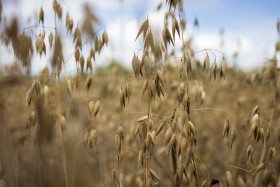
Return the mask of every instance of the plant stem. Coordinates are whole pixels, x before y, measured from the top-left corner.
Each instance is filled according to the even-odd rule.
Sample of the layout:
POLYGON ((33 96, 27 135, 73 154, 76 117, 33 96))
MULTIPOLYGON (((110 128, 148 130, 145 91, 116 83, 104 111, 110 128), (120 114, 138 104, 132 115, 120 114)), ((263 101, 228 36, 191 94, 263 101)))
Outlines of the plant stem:
MULTIPOLYGON (((148 136, 150 124, 150 95, 151 97, 150 90, 149 79, 147 76, 147 81, 148 89, 147 87, 148 95, 148 119, 147 130, 147 134, 148 136)), ((146 154, 146 178, 145 176, 146 180, 146 185, 144 186, 148 187, 149 185, 148 186, 149 182, 149 151, 147 147, 146 154)), ((147 138, 147 136, 145 137, 147 138)))
MULTIPOLYGON (((61 118, 62 114, 61 109, 61 101, 60 84, 60 76, 58 72, 57 71, 58 85, 58 107, 59 123, 60 140, 62 151, 63 166, 64 172, 65 181, 65 185, 66 187, 70 186, 68 184, 68 179, 67 170, 65 154, 64 149, 64 145, 62 129, 61 122, 61 118)), ((55 41, 56 43, 57 36, 56 19, 56 11, 55 13, 55 41)))
POLYGON ((59 127, 60 137, 62 152, 63 162, 63 166, 65 178, 65 183, 66 187, 68 187, 68 177, 67 172, 66 161, 64 149, 63 136, 61 122, 61 118, 62 114, 61 109, 60 92, 60 79, 59 75, 57 75, 58 81, 58 106, 59 122, 59 127))

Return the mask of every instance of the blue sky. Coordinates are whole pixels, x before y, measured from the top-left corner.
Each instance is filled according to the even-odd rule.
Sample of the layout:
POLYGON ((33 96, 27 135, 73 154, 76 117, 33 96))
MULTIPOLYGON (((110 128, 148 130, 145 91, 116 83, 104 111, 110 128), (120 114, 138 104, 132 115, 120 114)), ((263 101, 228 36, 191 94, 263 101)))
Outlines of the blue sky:
MULTIPOLYGON (((264 64, 265 59, 272 57, 275 50, 275 44, 279 39, 276 30, 276 25, 277 19, 280 15, 280 1, 250 0, 185 0, 184 6, 187 23, 187 28, 186 35, 193 35, 193 47, 195 51, 205 48, 212 48, 224 51, 230 62, 232 56, 235 51, 239 50, 238 66, 244 69, 250 69, 264 64), (224 30, 224 37, 225 45, 221 49, 219 32, 222 27, 224 30), (200 27, 197 29, 192 29, 194 17, 198 17, 200 27)), ((67 9, 69 11, 70 17, 74 17, 74 29, 78 21, 81 22, 83 18, 83 4, 88 3, 100 19, 100 24, 96 27, 107 30, 109 37, 109 44, 100 56, 97 56, 97 64, 105 64, 114 59, 121 61, 125 66, 130 67, 130 62, 135 51, 143 45, 140 41, 135 42, 136 35, 141 23, 148 15, 150 20, 151 25, 155 31, 154 35, 161 36, 161 31, 163 24, 164 11, 156 12, 155 8, 161 0, 93 0, 89 1, 85 0, 58 0, 61 4, 64 11, 64 18, 67 9)), ((48 0, 41 1, 35 0, 3 0, 3 14, 9 18, 12 15, 20 15, 22 28, 36 23, 35 18, 29 22, 25 21, 34 15, 38 11, 42 4, 45 12, 46 26, 53 26, 53 18, 52 1, 48 0)), ((32 71, 34 74, 44 67, 49 61, 49 57, 44 57, 34 56, 32 71)), ((0 47, 0 54, 4 59, 2 64, 13 62, 13 55, 11 50, 0 47)), ((67 36, 64 41, 66 57, 73 51, 71 44, 71 36, 67 36)), ((67 66, 66 71, 71 71, 75 66, 74 58, 72 58, 67 66)), ((34 35, 39 33, 42 29, 33 29, 34 35)), ((205 54, 199 54, 196 58, 203 59, 205 54)), ((176 45, 176 49, 180 49, 180 41, 176 45)), ((84 50, 84 56, 88 56, 88 52, 84 50)), ((46 30, 47 35, 51 31, 46 30)), ((62 26, 65 23, 63 19, 62 26)), ((165 0, 161 1, 165 4, 165 0)), ((219 65, 219 59, 217 61, 219 65)))

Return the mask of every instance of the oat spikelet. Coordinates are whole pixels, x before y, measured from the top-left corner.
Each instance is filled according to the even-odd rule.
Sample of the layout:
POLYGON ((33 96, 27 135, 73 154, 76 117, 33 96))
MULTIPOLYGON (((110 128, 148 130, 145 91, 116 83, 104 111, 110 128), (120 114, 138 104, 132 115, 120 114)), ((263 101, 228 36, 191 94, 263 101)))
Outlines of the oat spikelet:
POLYGON ((36 78, 37 79, 34 79, 33 83, 32 81, 32 85, 31 89, 34 91, 35 89, 36 94, 39 95, 41 94, 41 90, 42 90, 40 81, 36 78))
POLYGON ((232 176, 230 171, 227 171, 225 175, 225 179, 226 179, 227 186, 231 187, 232 185, 232 176))
POLYGON ((83 143, 85 147, 86 149, 88 145, 89 136, 89 133, 86 131, 85 135, 84 133, 83 143))
POLYGON ((253 146, 251 145, 249 145, 247 149, 247 162, 251 164, 252 165, 254 165, 254 153, 253 146))
POLYGON ((185 58, 185 60, 186 68, 188 72, 192 71, 191 63, 191 59, 189 55, 188 54, 185 58))
POLYGON ((121 86, 121 89, 119 93, 119 100, 121 107, 122 110, 125 106, 125 95, 123 90, 121 86))
POLYGON ((53 0, 53 8, 56 13, 57 10, 57 1, 55 0, 53 0))
POLYGON ((222 64, 221 65, 220 78, 223 77, 224 77, 224 80, 226 75, 227 69, 227 64, 225 59, 223 56, 222 64))
POLYGON ((257 104, 253 109, 251 113, 251 119, 255 114, 259 114, 259 106, 257 104))
POLYGON ((160 178, 159 177, 154 170, 150 169, 149 168, 149 173, 151 178, 154 183, 154 184, 158 184, 160 182, 160 178))
POLYGON ((121 148, 121 140, 119 135, 117 133, 115 136, 115 147, 118 158, 118 162, 119 164, 119 159, 121 148))
POLYGON ((268 164, 264 162, 263 162, 259 164, 252 170, 251 175, 253 177, 262 170, 266 167, 267 167, 268 164))
POLYGON ((68 32, 72 33, 73 25, 73 19, 70 19, 69 22, 67 29, 67 33, 68 32))
POLYGON ((64 116, 61 116, 61 128, 64 130, 66 127, 66 120, 64 116))
POLYGON ((192 154, 192 148, 190 145, 187 149, 186 157, 185 162, 185 167, 188 167, 191 160, 192 154))
POLYGON ((181 18, 183 19, 180 19, 180 25, 183 31, 184 29, 185 31, 186 26, 186 22, 185 19, 181 18))
POLYGON ((150 49, 154 49, 154 41, 152 32, 150 31, 147 35, 145 39, 144 46, 145 51, 148 47, 149 46, 152 48, 150 49))
POLYGON ((94 110, 94 101, 90 101, 89 104, 88 111, 89 109, 89 114, 92 115, 94 110))
POLYGON ((37 53, 39 53, 41 57, 42 53, 43 51, 44 53, 44 47, 45 43, 44 45, 44 40, 42 36, 41 35, 40 33, 36 38, 36 40, 35 45, 37 53))
POLYGON ((149 78, 150 77, 152 72, 151 67, 151 60, 149 56, 145 56, 144 63, 144 69, 147 77, 149 78))
POLYGON ((172 147, 175 147, 176 141, 176 135, 177 134, 173 133, 169 141, 168 146, 168 150, 171 150, 172 147))
POLYGON ((73 86, 72 79, 70 76, 67 80, 67 86, 68 92, 70 95, 71 97, 73 94, 73 86))
POLYGON ((137 163, 138 163, 138 167, 139 169, 142 165, 143 167, 143 152, 141 149, 138 154, 138 158, 137 163))
POLYGON ((215 81, 216 79, 217 67, 216 58, 215 58, 213 63, 211 67, 210 76, 210 82, 212 77, 213 77, 215 81))
POLYGON ((179 104, 181 104, 183 100, 185 93, 185 89, 184 82, 181 82, 178 88, 178 98, 179 104))
POLYGON ((158 136, 158 135, 162 130, 164 127, 166 123, 166 121, 164 121, 161 123, 160 124, 158 127, 156 131, 156 136, 158 136))
POLYGON ((51 49, 52 47, 53 39, 53 35, 51 31, 48 38, 49 39, 49 43, 51 49))
POLYGON ((135 40, 136 41, 140 34, 143 32, 143 38, 145 38, 149 25, 149 21, 147 17, 147 20, 142 23, 142 25, 141 25, 135 40))
POLYGON ((30 88, 29 88, 26 95, 26 103, 29 107, 30 106, 32 98, 33 90, 30 88))
POLYGON ((179 25, 177 19, 174 17, 172 20, 172 29, 173 39, 175 43, 175 32, 176 30, 179 36, 180 39, 180 34, 179 25))
POLYGON ((129 99, 132 93, 132 86, 130 80, 129 80, 126 85, 125 91, 125 95, 128 101, 129 101, 129 99))
POLYGON ((95 129, 92 129, 90 133, 91 146, 94 147, 95 147, 97 140, 97 133, 95 129))
POLYGON ((167 48, 167 43, 171 44, 169 43, 171 42, 174 47, 174 43, 171 35, 169 29, 165 26, 162 32, 162 37, 164 42, 165 48, 166 50, 167 48))
POLYGON ((119 125, 118 130, 118 134, 120 138, 121 142, 123 142, 124 138, 124 130, 123 125, 119 125))
POLYGON ((229 119, 226 119, 226 120, 224 124, 223 133, 223 139, 225 136, 225 134, 228 138, 230 128, 229 123, 229 119))
POLYGON ((240 187, 246 187, 244 180, 243 181, 242 177, 239 176, 237 180, 237 185, 240 187))
POLYGON ((87 78, 85 84, 84 85, 84 89, 90 90, 89 89, 92 83, 92 75, 90 74, 87 78))
POLYGON ((182 79, 184 71, 184 65, 182 61, 182 58, 181 60, 178 64, 178 68, 179 78, 182 79))
POLYGON ((204 60, 203 71, 206 71, 204 70, 208 71, 210 65, 210 61, 208 53, 206 51, 206 56, 204 60))
POLYGON ((273 145, 272 147, 270 147, 268 154, 268 160, 269 162, 273 159, 271 158, 274 158, 276 157, 276 149, 273 145))
POLYGON ((169 127, 166 132, 165 137, 165 144, 168 144, 170 140, 173 133, 172 127, 169 127))
POLYGON ((95 104, 93 112, 93 114, 96 118, 97 113, 98 114, 100 106, 100 101, 98 100, 95 104))
POLYGON ((43 25, 44 23, 44 12, 42 8, 41 6, 39 13, 39 25, 41 21, 43 25))
POLYGON ((60 4, 57 4, 57 14, 59 19, 62 19, 62 15, 63 11, 62 13, 62 8, 60 4))
POLYGON ((90 60, 92 58, 95 62, 95 52, 93 48, 91 48, 90 51, 90 60))
POLYGON ((68 11, 67 10, 66 17, 66 27, 68 28, 70 21, 70 16, 68 11))
POLYGON ((87 63, 86 72, 89 68, 90 69, 90 73, 92 73, 92 64, 90 55, 87 59, 87 63))
POLYGON ((134 53, 132 61, 132 67, 134 74, 136 78, 139 78, 140 70, 140 60, 138 58, 135 54, 136 53, 134 53))
POLYGON ((229 138, 230 142, 230 146, 232 149, 232 146, 236 138, 237 132, 236 133, 236 129, 234 126, 230 132, 230 140, 229 138))
POLYGON ((108 45, 108 35, 105 29, 102 35, 102 42, 103 46, 104 44, 108 45))
POLYGON ((80 63, 81 69, 82 75, 84 70, 84 65, 85 61, 83 55, 80 57, 80 63))
POLYGON ((80 57, 80 52, 78 48, 75 48, 75 57, 76 63, 79 61, 80 57))

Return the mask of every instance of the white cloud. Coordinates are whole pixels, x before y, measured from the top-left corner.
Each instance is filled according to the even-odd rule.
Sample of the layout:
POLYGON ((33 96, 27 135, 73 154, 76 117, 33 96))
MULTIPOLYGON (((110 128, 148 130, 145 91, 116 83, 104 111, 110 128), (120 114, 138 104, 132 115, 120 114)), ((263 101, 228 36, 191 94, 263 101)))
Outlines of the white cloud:
MULTIPOLYGON (((242 33, 229 33, 224 36, 224 45, 222 48, 220 45, 221 38, 218 34, 209 32, 201 32, 203 33, 196 34, 194 38, 194 42, 195 50, 199 50, 203 49, 208 48, 216 49, 222 51, 228 59, 230 65, 233 65, 233 54, 238 51, 237 65, 241 68, 248 70, 255 67, 259 66, 263 64, 267 58, 271 58, 274 53, 274 46, 263 46, 263 44, 258 42, 257 39, 248 37, 249 36, 243 36, 242 33), (239 40, 238 40, 240 44, 238 44, 236 37, 238 36, 239 40)), ((214 53, 217 54, 217 61, 218 65, 221 60, 222 55, 217 52, 214 53)), ((205 54, 203 51, 201 54, 197 55, 200 60, 203 61, 205 54)), ((210 59, 213 60, 214 56, 209 53, 210 59)))
MULTIPOLYGON (((155 38, 162 40, 162 31, 164 24, 164 11, 155 12, 155 8, 160 1, 147 1, 147 5, 150 9, 147 14, 138 20, 136 16, 125 14, 120 14, 112 19, 105 25, 109 38, 109 45, 104 47, 100 55, 96 54, 96 62, 99 66, 110 62, 113 59, 120 61, 127 67, 131 68, 131 60, 134 52, 138 52, 143 45, 141 35, 137 41, 134 41, 141 24, 148 16, 153 34, 155 38)), ((224 51, 226 57, 232 57, 233 53, 240 48, 238 63, 239 66, 246 69, 254 67, 263 63, 266 58, 272 56, 274 49, 274 43, 266 42, 264 46, 265 38, 270 36, 265 36, 260 40, 258 35, 251 35, 249 30, 246 34, 238 31, 227 31, 224 36, 225 45, 222 49, 220 46, 220 36, 215 32, 207 30, 192 30, 192 27, 189 25, 184 35, 185 40, 193 34, 193 45, 195 52, 205 48, 211 48, 224 51), (241 46, 237 45, 237 38, 240 40, 241 46)), ((10 15, 12 11, 21 16, 22 26, 28 26, 37 23, 36 19, 26 24, 26 20, 41 8, 41 1, 23 0, 16 4, 12 3, 8 3, 3 10, 3 15, 10 15)), ((78 21, 82 21, 83 15, 83 4, 89 1, 83 0, 70 0, 68 1, 60 1, 65 11, 69 9, 70 16, 74 18, 74 29, 78 21)), ((94 0, 90 2, 100 9, 108 10, 123 7, 128 8, 141 0, 125 0, 121 3, 116 0, 94 0)), ((44 56, 40 58, 39 55, 35 55, 32 61, 32 74, 35 74, 46 65, 50 63, 50 54, 48 41, 46 40, 48 58, 44 56)), ((54 19, 51 1, 44 1, 43 6, 45 13, 46 26, 53 26, 54 19)), ((64 46, 64 55, 66 59, 73 53, 74 49, 71 35, 63 36, 64 46)), ((12 50, 8 50, 1 46, 0 51, 3 63, 14 62, 12 50)), ((73 55, 66 64, 63 74, 75 73, 76 64, 73 55)), ((87 45, 83 49, 83 54, 86 61, 90 47, 91 46, 87 45)), ((177 51, 182 47, 181 40, 176 35, 176 49, 177 51)), ((58 27, 64 27, 65 21, 63 17, 63 20, 57 22, 58 27)), ((196 56, 201 60, 203 60, 205 53, 201 53, 196 56)), ((41 29, 34 29, 33 38, 41 29)), ((216 63, 220 63, 221 55, 217 54, 218 58, 216 63)), ((98 17, 106 16, 106 11, 98 17)), ((46 37, 51 30, 46 29, 46 37)), ((180 57, 180 52, 175 54, 180 57)), ((99 35, 101 35, 103 30, 100 31, 99 35)), ((213 60, 212 55, 208 54, 213 60)), ((232 62, 232 58, 228 59, 232 62)))

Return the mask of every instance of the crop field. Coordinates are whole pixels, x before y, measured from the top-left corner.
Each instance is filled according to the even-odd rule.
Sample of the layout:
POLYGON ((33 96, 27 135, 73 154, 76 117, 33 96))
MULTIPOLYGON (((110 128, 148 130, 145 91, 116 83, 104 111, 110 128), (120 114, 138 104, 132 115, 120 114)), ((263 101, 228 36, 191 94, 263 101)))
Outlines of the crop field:
MULTIPOLYGON (((10 48, 17 62, 0 68, 0 187, 79 186, 123 186, 139 187, 158 186, 190 186, 197 187, 222 186, 239 187, 280 186, 280 71, 277 57, 280 51, 280 42, 276 40, 275 52, 262 66, 246 71, 234 66, 229 65, 227 56, 220 50, 207 48, 196 51, 192 48, 192 40, 185 36, 186 22, 183 16, 183 0, 162 0, 155 10, 165 10, 164 26, 160 33, 154 33, 148 16, 143 18, 133 42, 141 42, 142 47, 132 55, 129 69, 116 61, 98 67, 98 57, 110 43, 110 37, 106 29, 96 30, 95 25, 98 21, 97 17, 88 5, 84 7, 85 20, 76 20, 63 4, 64 0, 44 1, 42 6, 38 7, 35 26, 22 25, 17 17, 5 21, 2 11, 5 7, 5 1, 0 2, 0 37, 2 48, 10 48), (31 74, 32 56, 48 56, 48 65, 36 74, 31 74), (53 27, 45 27, 44 22, 48 16, 44 10, 44 4, 51 4, 54 17, 53 27), (73 50, 69 59, 64 53, 64 37, 71 36, 73 50), (73 75, 62 73, 68 61, 75 61, 76 67, 73 75), (203 61, 196 58, 196 54, 203 55, 203 61), (181 46, 179 52, 174 50, 177 45, 181 46)), ((280 35, 280 24, 278 18, 276 31, 280 35)), ((198 18, 196 18, 192 27, 199 27, 198 18)))

